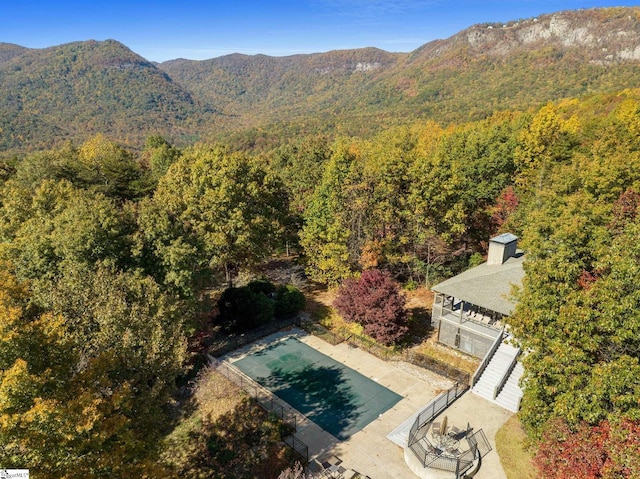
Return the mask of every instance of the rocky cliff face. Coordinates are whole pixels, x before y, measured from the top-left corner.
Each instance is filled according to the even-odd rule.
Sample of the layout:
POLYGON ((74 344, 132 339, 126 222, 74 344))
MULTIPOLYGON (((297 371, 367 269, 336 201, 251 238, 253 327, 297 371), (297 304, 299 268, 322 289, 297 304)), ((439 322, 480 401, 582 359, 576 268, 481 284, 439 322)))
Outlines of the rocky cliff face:
POLYGON ((603 63, 621 60, 640 60, 640 22, 638 9, 595 9, 593 10, 569 11, 503 24, 487 24, 475 26, 461 33, 456 40, 464 39, 475 52, 492 55, 507 55, 516 51, 539 47, 543 45, 581 50, 591 61, 603 63))
POLYGON ((463 51, 466 55, 476 56, 483 55, 501 57, 516 55, 520 53, 552 48, 562 51, 570 50, 588 61, 598 64, 631 60, 640 60, 640 7, 624 8, 587 9, 561 12, 505 23, 490 23, 475 25, 445 40, 440 40, 426 44, 411 54, 412 61, 435 60, 442 57, 446 59, 463 51))

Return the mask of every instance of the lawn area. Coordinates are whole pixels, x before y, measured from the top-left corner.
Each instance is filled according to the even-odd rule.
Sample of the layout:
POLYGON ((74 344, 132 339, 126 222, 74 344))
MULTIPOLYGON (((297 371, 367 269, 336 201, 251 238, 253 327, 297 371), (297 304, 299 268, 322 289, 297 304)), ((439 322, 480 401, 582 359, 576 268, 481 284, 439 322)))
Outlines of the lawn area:
POLYGON ((497 452, 499 456, 504 470, 508 479, 534 479, 538 478, 536 470, 531 462, 531 455, 526 448, 526 436, 516 415, 513 415, 498 431, 495 439, 497 452))

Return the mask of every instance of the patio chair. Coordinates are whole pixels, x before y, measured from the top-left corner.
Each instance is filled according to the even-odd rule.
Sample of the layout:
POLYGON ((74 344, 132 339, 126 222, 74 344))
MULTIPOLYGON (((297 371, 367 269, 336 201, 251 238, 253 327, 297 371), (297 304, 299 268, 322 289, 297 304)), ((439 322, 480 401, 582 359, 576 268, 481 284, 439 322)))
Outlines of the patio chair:
POLYGON ((450 447, 451 448, 447 448, 446 451, 447 453, 453 456, 456 456, 460 455, 460 451, 456 448, 450 447))
POLYGON ((435 422, 433 423, 432 424, 432 436, 436 436, 441 434, 441 423, 439 422, 435 422))

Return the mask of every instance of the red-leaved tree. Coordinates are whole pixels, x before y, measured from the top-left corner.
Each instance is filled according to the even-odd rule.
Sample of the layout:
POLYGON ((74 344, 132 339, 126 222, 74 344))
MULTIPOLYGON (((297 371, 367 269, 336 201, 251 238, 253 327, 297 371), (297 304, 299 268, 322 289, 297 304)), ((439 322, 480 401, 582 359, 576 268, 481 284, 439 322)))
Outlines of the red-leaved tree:
POLYGON ((366 334, 383 344, 390 345, 398 341, 408 331, 407 320, 407 312, 405 306, 405 298, 400 292, 397 284, 388 273, 375 269, 370 269, 363 272, 359 279, 347 279, 341 286, 334 302, 334 306, 344 319, 362 325, 366 334))
POLYGON ((616 234, 620 233, 624 228, 625 225, 636 218, 640 212, 640 194, 633 189, 629 188, 619 196, 613 205, 612 210, 612 219, 609 226, 616 234))
POLYGON ((544 479, 635 479, 640 477, 640 421, 623 419, 613 424, 604 420, 597 426, 581 423, 573 431, 565 420, 556 420, 547 425, 546 431, 534 457, 534 462, 544 479))
POLYGON ((627 479, 640 478, 640 421, 636 420, 622 419, 619 423, 611 427, 606 449, 608 457, 603 469, 603 479, 623 478, 627 479))
POLYGON ((606 457, 604 450, 604 444, 608 436, 608 423, 600 426, 591 426, 586 423, 579 424, 577 430, 572 431, 565 420, 557 420, 548 424, 545 433, 534 458, 534 462, 544 479, 597 479, 601 477, 601 471, 604 465, 606 457))
POLYGON ((494 206, 490 211, 492 224, 495 231, 499 231, 518 207, 519 201, 514 189, 512 186, 507 186, 498 197, 494 206))

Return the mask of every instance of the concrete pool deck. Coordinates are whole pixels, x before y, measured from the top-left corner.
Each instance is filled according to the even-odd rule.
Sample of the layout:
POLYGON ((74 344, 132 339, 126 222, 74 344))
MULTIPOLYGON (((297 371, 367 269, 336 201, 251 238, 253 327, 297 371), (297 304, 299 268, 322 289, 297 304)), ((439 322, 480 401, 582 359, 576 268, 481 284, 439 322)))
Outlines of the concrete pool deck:
MULTIPOLYGON (((344 343, 334 346, 297 328, 290 331, 277 333, 222 357, 231 363, 281 338, 292 335, 309 346, 370 378, 403 397, 396 405, 347 439, 342 442, 306 418, 299 422, 296 437, 309 446, 309 459, 321 463, 335 456, 341 460, 340 466, 348 470, 354 470, 373 479, 402 479, 416 477, 405 461, 403 449, 388 439, 388 434, 431 401, 438 394, 452 386, 451 381, 428 371, 403 362, 386 362, 363 350, 344 343)), ((513 414, 471 393, 467 392, 444 412, 448 416, 449 424, 465 428, 468 422, 475 430, 483 429, 493 449, 483 460, 482 466, 475 477, 479 479, 506 479, 495 448, 495 433, 506 420, 513 414)))

